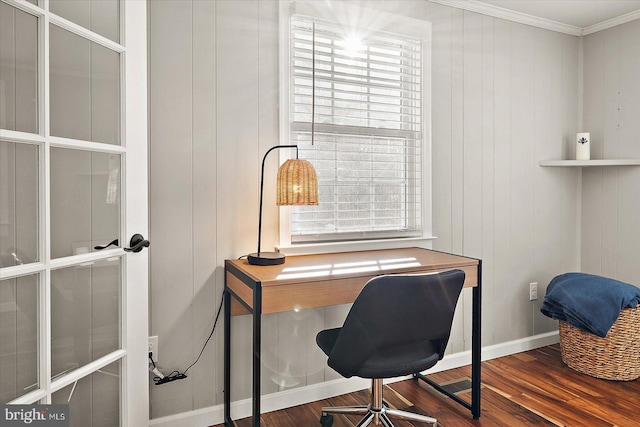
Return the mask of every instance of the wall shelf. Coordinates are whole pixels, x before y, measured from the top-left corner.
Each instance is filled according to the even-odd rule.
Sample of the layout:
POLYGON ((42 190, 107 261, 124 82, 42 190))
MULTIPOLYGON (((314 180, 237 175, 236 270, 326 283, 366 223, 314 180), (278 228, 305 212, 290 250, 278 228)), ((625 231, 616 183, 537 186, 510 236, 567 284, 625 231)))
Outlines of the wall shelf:
POLYGON ((539 164, 542 167, 582 167, 605 166, 640 166, 640 159, 608 159, 606 160, 550 160, 540 161, 539 164))

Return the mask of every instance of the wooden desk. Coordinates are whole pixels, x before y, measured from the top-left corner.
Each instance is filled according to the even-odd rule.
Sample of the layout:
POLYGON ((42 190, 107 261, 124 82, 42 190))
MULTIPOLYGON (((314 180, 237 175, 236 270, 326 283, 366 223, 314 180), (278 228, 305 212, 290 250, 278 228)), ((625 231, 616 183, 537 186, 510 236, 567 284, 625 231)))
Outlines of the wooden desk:
POLYGON ((480 415, 480 387, 481 377, 480 366, 481 274, 481 260, 435 251, 418 248, 408 248, 286 257, 285 264, 273 266, 259 266, 249 265, 246 259, 225 261, 224 325, 224 363, 225 367, 224 390, 225 427, 234 425, 230 415, 230 345, 231 333, 230 320, 232 315, 253 314, 253 384, 252 401, 253 426, 260 426, 261 315, 286 311, 350 303, 354 300, 368 280, 381 274, 438 272, 459 268, 466 272, 464 287, 473 287, 472 328, 472 400, 471 404, 443 390, 429 379, 417 373, 416 378, 424 380, 470 410, 476 420, 480 415))

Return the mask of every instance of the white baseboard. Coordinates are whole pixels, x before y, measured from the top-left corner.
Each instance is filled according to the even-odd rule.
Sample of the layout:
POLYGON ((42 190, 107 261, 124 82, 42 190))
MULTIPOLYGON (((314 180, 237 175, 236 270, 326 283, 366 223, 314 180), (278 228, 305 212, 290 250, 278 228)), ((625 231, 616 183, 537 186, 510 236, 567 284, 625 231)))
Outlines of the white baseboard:
MULTIPOLYGON (((303 404, 364 389, 370 387, 370 380, 358 378, 338 379, 266 395, 261 397, 261 409, 263 413, 303 404)), ((224 411, 223 404, 187 412, 150 420, 149 425, 163 427, 204 427, 222 423, 224 419, 224 411)), ((482 360, 485 361, 557 343, 559 342, 558 331, 547 333, 482 348, 482 360)), ((434 373, 471 364, 471 351, 465 351, 459 353, 448 355, 433 368, 425 373, 434 373)), ((231 413, 233 420, 251 416, 251 399, 245 399, 231 403, 231 413)), ((410 377, 403 377, 384 381, 388 383, 403 380, 410 377)))

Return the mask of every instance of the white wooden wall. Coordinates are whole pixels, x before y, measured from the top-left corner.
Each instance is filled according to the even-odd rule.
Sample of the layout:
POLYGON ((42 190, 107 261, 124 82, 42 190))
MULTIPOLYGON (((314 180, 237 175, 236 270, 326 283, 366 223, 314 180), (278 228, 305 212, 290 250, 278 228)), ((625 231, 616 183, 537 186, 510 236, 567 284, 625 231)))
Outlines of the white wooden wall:
MULTIPOLYGON (((434 248, 483 258, 483 346, 497 344, 554 330, 555 324, 538 313, 545 286, 555 274, 579 269, 580 171, 570 169, 537 167, 539 160, 568 157, 579 121, 579 39, 437 4, 417 1, 353 2, 433 22, 433 208, 434 248), (530 281, 538 281, 540 300, 528 302, 530 281)), ((150 0, 151 300, 151 334, 160 336, 160 364, 165 370, 183 369, 196 357, 210 329, 223 290, 223 261, 256 250, 259 171, 262 154, 278 141, 278 7, 277 0, 217 1, 150 0)), ((341 324, 348 308, 343 306, 263 316, 263 394, 337 378, 314 343, 316 331, 341 324)), ((187 380, 151 388, 151 417, 155 418, 222 403, 222 324, 187 380)), ((247 398, 250 392, 251 322, 247 316, 233 318, 233 400, 247 398)), ((470 349, 471 295, 465 291, 458 308, 449 352, 470 349)), ((266 248, 277 242, 278 212, 274 205, 265 203, 263 244, 266 248)), ((267 180, 275 178, 276 156, 272 157, 267 180)), ((274 198, 273 187, 266 185, 265 201, 274 198)))
MULTIPOLYGON (((174 369, 184 370, 196 357, 206 338, 219 302, 221 285, 215 285, 221 276, 218 255, 217 223, 218 169, 216 165, 220 148, 215 144, 219 121, 225 116, 218 116, 216 69, 216 3, 199 1, 149 1, 150 131, 150 208, 151 274, 151 333, 159 336, 159 363, 168 372, 174 369)), ((223 387, 215 387, 217 360, 222 358, 215 342, 211 342, 197 365, 189 370, 187 379, 165 386, 151 386, 152 417, 159 416, 211 405, 217 399, 215 392, 223 387)))
MULTIPOLYGON (((577 38, 443 6, 427 2, 426 18, 434 23, 433 70, 433 161, 435 249, 483 258, 483 345, 497 344, 549 331, 556 326, 538 312, 541 301, 528 302, 529 283, 537 280, 541 297, 550 279, 559 272, 578 270, 578 232, 579 171, 539 168, 538 160, 567 157, 573 132, 578 123, 578 102, 579 42, 577 38)), ((458 309, 451 347, 454 352, 470 349, 471 297, 468 291, 458 309)))
MULTIPOLYGON (((587 36, 584 40, 584 87, 585 97, 583 130, 591 132, 592 141, 591 158, 603 159, 624 158, 640 158, 640 54, 640 19, 629 23, 587 36)), ((583 171, 582 228, 582 267, 583 271, 615 278, 640 286, 640 200, 640 167, 613 167, 609 168, 587 168, 583 171)))

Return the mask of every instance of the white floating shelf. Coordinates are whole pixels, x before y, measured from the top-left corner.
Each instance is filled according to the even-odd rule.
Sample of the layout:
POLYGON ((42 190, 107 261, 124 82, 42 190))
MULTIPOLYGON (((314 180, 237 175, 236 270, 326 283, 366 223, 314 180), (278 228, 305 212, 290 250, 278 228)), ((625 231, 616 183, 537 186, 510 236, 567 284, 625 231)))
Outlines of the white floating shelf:
POLYGON ((640 166, 640 159, 610 159, 608 160, 552 160, 540 161, 539 165, 543 167, 582 167, 605 166, 640 166))

